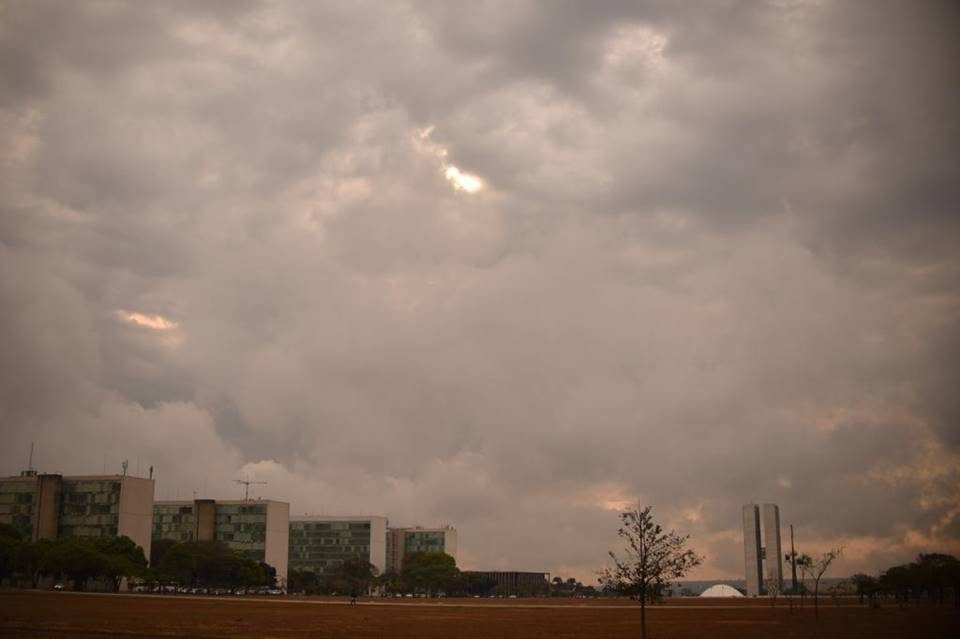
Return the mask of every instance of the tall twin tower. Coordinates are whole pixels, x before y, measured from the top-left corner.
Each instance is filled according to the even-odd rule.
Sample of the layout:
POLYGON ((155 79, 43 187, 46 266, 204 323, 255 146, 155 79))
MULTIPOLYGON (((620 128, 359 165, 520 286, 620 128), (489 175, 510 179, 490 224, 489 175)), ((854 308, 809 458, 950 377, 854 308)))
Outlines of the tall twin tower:
POLYGON ((778 592, 782 591, 783 585, 779 507, 774 504, 762 504, 762 513, 763 545, 761 545, 761 527, 760 506, 753 504, 743 505, 743 532, 747 596, 756 596, 767 593, 765 585, 775 584, 778 592))

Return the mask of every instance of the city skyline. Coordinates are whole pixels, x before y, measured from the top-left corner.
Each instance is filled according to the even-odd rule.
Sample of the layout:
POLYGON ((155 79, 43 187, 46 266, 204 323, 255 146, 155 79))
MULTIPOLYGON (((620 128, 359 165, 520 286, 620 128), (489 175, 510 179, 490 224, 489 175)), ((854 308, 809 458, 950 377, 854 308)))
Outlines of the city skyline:
POLYGON ((157 498, 265 496, 295 504, 293 512, 382 514, 398 524, 456 525, 459 564, 466 568, 569 575, 591 584, 617 544, 618 512, 636 503, 652 506, 658 522, 685 535, 704 561, 688 579, 743 577, 742 505, 749 502, 778 504, 802 554, 843 546, 834 574, 870 573, 932 551, 960 555, 960 215, 960 154, 959 7, 951 2, 400 2, 40 2, 3 3, 0 24, 0 475, 20 472, 34 443, 33 467, 67 475, 153 471, 157 498))

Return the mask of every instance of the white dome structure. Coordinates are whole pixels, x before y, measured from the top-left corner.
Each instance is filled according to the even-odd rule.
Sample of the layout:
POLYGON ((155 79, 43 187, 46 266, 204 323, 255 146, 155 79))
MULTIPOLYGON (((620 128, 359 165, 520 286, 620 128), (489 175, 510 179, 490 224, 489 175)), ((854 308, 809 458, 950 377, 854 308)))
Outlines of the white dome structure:
POLYGON ((742 593, 732 586, 725 584, 717 584, 708 588, 700 594, 700 597, 745 597, 742 593))

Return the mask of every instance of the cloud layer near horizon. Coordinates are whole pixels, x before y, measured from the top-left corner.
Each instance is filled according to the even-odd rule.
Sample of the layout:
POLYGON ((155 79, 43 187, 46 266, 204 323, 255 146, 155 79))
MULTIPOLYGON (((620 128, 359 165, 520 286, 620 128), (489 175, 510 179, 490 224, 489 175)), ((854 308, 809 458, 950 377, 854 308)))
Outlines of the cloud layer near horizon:
POLYGON ((542 570, 589 579, 615 543, 616 509, 640 499, 708 556, 698 577, 741 576, 740 504, 775 501, 808 550, 845 543, 845 570, 876 570, 924 550, 960 551, 960 313, 957 203, 960 199, 958 9, 949 3, 501 3, 33 3, 0 4, 0 429, 2 474, 16 473, 34 441, 42 471, 115 472, 124 458, 157 467, 160 497, 237 497, 233 479, 247 475, 269 482, 260 495, 290 500, 293 512, 383 513, 399 524, 455 524, 461 533, 462 566, 542 570))

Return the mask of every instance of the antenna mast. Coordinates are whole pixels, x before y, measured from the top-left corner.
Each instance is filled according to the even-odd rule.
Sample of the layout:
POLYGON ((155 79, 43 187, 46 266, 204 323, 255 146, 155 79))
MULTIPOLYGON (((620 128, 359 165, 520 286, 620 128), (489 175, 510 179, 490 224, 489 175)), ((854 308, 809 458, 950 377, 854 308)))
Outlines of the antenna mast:
POLYGON ((245 485, 245 492, 244 501, 249 501, 249 493, 250 485, 265 485, 268 483, 264 481, 252 481, 248 479, 244 480, 232 480, 236 483, 245 485))

